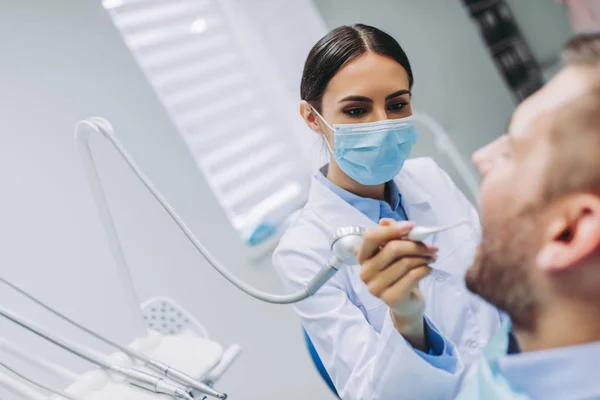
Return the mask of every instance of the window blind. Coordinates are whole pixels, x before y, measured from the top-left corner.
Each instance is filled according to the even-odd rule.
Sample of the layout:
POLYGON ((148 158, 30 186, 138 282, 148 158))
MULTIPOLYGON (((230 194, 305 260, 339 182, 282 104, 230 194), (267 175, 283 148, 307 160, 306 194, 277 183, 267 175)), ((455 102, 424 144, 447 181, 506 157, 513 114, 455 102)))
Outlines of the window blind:
POLYGON ((260 62, 269 62, 250 58, 228 22, 227 16, 217 0, 106 0, 102 2, 131 52, 148 79, 194 157, 200 169, 228 215, 232 224, 251 245, 259 242, 253 235, 263 226, 275 227, 304 204, 308 190, 308 179, 299 159, 292 135, 287 132, 283 123, 272 116, 277 114, 277 105, 261 83, 260 62))

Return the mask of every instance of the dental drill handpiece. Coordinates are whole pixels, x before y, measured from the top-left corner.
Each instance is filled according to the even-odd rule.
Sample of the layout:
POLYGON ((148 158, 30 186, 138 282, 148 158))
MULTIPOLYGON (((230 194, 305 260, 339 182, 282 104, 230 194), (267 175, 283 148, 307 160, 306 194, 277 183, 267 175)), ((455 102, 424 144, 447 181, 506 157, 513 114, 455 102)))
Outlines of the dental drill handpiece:
POLYGON ((130 357, 142 363, 147 367, 179 383, 187 386, 200 392, 219 399, 226 399, 227 395, 214 389, 207 385, 174 368, 159 361, 153 359, 140 352, 121 345, 99 334, 75 321, 47 305, 24 290, 15 285, 4 278, 0 277, 0 281, 36 304, 72 325, 101 341, 121 351, 130 357))
MULTIPOLYGON (((328 265, 332 271, 329 273, 332 275, 339 269, 340 265, 347 264, 356 264, 356 252, 362 243, 364 234, 366 229, 358 226, 351 226, 337 229, 332 237, 330 244, 333 255, 328 265)), ((416 242, 420 242, 434 234, 449 230, 468 223, 468 221, 462 221, 444 225, 431 227, 417 226, 413 227, 410 232, 406 235, 406 239, 416 242)))
POLYGON ((101 368, 115 373, 124 376, 129 383, 151 392, 168 395, 178 399, 191 400, 195 399, 183 388, 168 382, 163 379, 135 369, 126 368, 110 364, 101 358, 97 357, 78 345, 71 342, 66 339, 52 335, 44 329, 27 320, 20 317, 10 311, 0 307, 0 315, 34 334, 43 338, 69 352, 101 368))

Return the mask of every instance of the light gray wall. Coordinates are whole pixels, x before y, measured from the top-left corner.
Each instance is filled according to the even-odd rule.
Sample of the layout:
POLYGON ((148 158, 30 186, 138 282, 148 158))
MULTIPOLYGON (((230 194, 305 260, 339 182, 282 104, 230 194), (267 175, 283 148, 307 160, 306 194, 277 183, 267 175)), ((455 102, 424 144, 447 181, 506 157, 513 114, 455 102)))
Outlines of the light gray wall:
MULTIPOLYGON (((122 305, 123 295, 115 281, 116 276, 73 141, 73 131, 76 121, 94 115, 110 119, 126 146, 209 249, 232 270, 255 285, 270 291, 282 291, 267 259, 252 265, 244 257, 240 242, 164 112, 98 1, 65 0, 50 2, 32 0, 0 1, 0 47, 3 55, 0 64, 0 162, 0 273, 69 315, 115 339, 125 342, 135 335, 135 327, 122 305)), ((240 343, 245 350, 240 360, 218 385, 234 399, 285 399, 326 398, 330 395, 311 364, 303 344, 300 325, 291 307, 267 305, 244 296, 210 269, 105 143, 92 141, 140 296, 167 295, 189 309, 206 325, 212 337, 223 344, 240 343)), ((80 370, 87 366, 0 321, 0 332, 13 340, 80 370)), ((1 288, 0 304, 23 313, 74 338, 85 338, 1 288)))
MULTIPOLYGON (((476 27, 471 21, 460 1, 436 0, 419 1, 409 0, 379 0, 375 1, 347 0, 343 2, 336 0, 313 0, 330 29, 344 24, 363 23, 375 26, 386 31, 398 40, 409 56, 415 76, 415 86, 413 90, 414 108, 418 111, 428 113, 438 120, 451 136, 461 153, 468 159, 473 151, 504 133, 505 128, 515 105, 480 38, 476 27)), ((421 128, 419 142, 414 155, 432 155, 451 175, 464 191, 465 187, 445 157, 433 147, 431 137, 421 128)))

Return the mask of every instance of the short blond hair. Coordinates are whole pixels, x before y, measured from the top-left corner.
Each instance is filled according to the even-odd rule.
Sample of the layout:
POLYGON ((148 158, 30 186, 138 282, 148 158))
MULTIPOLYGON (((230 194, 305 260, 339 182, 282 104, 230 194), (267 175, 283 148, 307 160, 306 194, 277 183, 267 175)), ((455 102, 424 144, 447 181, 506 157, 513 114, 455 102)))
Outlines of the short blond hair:
POLYGON ((547 200, 558 196, 575 192, 587 192, 600 194, 600 33, 581 34, 569 41, 565 48, 563 57, 568 65, 587 66, 598 69, 598 75, 591 74, 590 90, 582 96, 554 113, 550 135, 553 150, 547 178, 547 200))
POLYGON ((584 65, 600 65, 600 32, 588 33, 578 35, 572 38, 567 44, 563 52, 563 58, 567 64, 584 65))

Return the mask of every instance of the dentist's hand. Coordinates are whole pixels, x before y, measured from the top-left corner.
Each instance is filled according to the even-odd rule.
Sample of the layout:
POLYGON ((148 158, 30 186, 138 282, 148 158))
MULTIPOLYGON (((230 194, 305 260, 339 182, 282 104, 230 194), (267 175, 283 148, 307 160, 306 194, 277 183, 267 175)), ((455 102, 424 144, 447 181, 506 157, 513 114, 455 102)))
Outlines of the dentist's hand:
POLYGON ((387 304, 390 308, 395 327, 415 348, 425 351, 427 346, 424 329, 424 302, 423 297, 418 288, 418 282, 430 273, 431 269, 428 265, 436 260, 437 248, 429 247, 422 243, 417 243, 404 239, 415 224, 408 222, 397 222, 393 220, 383 219, 378 227, 369 230, 365 233, 363 242, 357 253, 358 262, 362 265, 361 278, 367 285, 371 293, 387 304))

